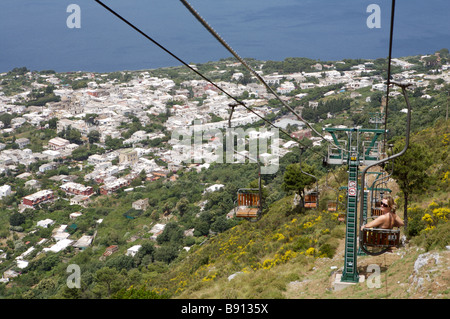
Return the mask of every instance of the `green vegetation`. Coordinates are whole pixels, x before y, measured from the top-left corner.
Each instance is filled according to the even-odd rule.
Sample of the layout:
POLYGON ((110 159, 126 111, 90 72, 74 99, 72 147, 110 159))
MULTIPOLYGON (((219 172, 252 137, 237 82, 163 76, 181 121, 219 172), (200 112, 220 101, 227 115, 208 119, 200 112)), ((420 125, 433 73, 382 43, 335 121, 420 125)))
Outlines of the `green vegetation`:
MULTIPOLYGON (((131 184, 132 192, 121 189, 110 195, 99 195, 99 185, 92 181, 84 181, 84 175, 94 169, 85 163, 89 156, 123 148, 123 140, 140 130, 164 133, 164 138, 142 141, 142 147, 165 148, 170 138, 164 126, 177 102, 168 102, 166 111, 158 115, 149 114, 150 124, 144 126, 136 116, 131 115, 121 125, 121 138, 107 137, 102 146, 99 132, 95 130, 83 137, 78 130, 68 127, 56 134, 57 119, 43 121, 39 130, 27 124, 1 137, 6 150, 17 148, 16 139, 23 137, 30 138, 30 149, 41 152, 50 138, 59 136, 79 145, 69 158, 53 160, 55 167, 43 173, 37 173, 44 160, 27 165, 20 164, 0 176, 0 185, 12 185, 12 194, 0 201, 0 248, 5 254, 0 265, 1 273, 9 269, 22 273, 9 283, 0 283, 0 297, 5 298, 46 299, 52 298, 79 299, 113 298, 121 299, 202 298, 334 298, 339 295, 329 291, 330 266, 341 266, 341 245, 345 232, 345 225, 338 221, 338 215, 345 207, 345 193, 338 190, 347 183, 346 167, 323 167, 320 154, 326 154, 326 145, 315 146, 308 140, 303 141, 308 147, 302 154, 302 170, 319 178, 320 200, 318 209, 305 209, 294 205, 295 192, 301 196, 315 185, 315 179, 299 172, 300 149, 294 148, 281 158, 277 174, 262 175, 264 204, 262 218, 255 222, 226 217, 234 208, 238 188, 254 188, 259 180, 257 164, 214 164, 197 172, 196 167, 170 171, 166 178, 148 181, 144 170, 131 184), (41 252, 40 241, 51 237, 53 229, 68 224, 67 231, 75 241, 84 235, 95 236, 91 245, 83 250, 71 247, 59 252, 41 252), (36 192, 15 176, 28 172, 37 176, 42 189, 52 189, 58 196, 54 203, 44 203, 18 213, 22 197, 36 192), (93 187, 95 194, 88 206, 72 205, 53 177, 69 175, 76 181, 93 187), (81 289, 71 289, 66 286, 68 264, 80 265, 81 271, 81 289), (16 265, 15 259, 31 247, 39 247, 27 256, 28 266, 20 270, 16 265), (141 199, 148 199, 148 207, 142 210, 133 209, 132 204, 141 199), (51 219, 57 222, 48 228, 37 227, 35 223, 44 219, 51 219), (338 212, 328 212, 326 203, 338 200, 338 212), (205 192, 213 184, 224 184, 222 189, 212 192, 205 192), (142 246, 134 256, 127 254, 127 250, 136 245, 142 246), (160 234, 151 233, 157 223, 166 227, 160 234), (68 216, 75 212, 83 212, 75 221, 68 216), (109 255, 104 253, 115 244, 118 249, 109 255), (301 292, 291 290, 292 285, 302 286, 301 292), (322 288, 315 291, 310 281, 322 288)), ((450 208, 449 125, 445 118, 449 87, 440 80, 431 80, 427 86, 419 87, 409 93, 413 108, 411 145, 406 154, 395 162, 394 181, 399 214, 407 220, 404 232, 409 246, 399 251, 406 257, 385 272, 401 281, 401 269, 411 269, 418 250, 428 251, 441 250, 450 244, 449 229, 450 208), (431 98, 423 98, 423 94, 431 94, 431 98)), ((365 88, 354 90, 361 95, 354 97, 339 84, 304 90, 298 88, 286 96, 291 106, 301 109, 303 116, 319 130, 326 125, 371 126, 369 113, 379 112, 384 93, 365 88), (301 92, 309 94, 300 100, 293 97, 301 92), (336 91, 334 95, 322 96, 328 91, 336 91), (317 107, 310 106, 308 102, 317 102, 317 107)), ((404 145, 405 102, 400 95, 389 99, 388 142, 394 144, 394 152, 398 152, 404 145)), ((267 73, 313 72, 318 61, 302 58, 289 58, 281 62, 248 60, 251 65, 267 73)), ((256 80, 240 66, 224 67, 235 62, 231 58, 197 65, 198 69, 215 80, 228 81, 235 72, 242 72, 245 76, 233 83, 247 84, 256 80)), ((26 68, 17 68, 2 77, 2 90, 7 96, 22 92, 35 79, 26 68)), ((47 85, 31 92, 28 97, 18 101, 21 106, 32 107, 59 100, 53 94, 55 86, 47 85)), ((79 73, 63 75, 48 70, 37 73, 43 75, 56 75, 61 82, 74 89, 88 87, 89 77, 79 73)), ((148 71, 151 76, 166 76, 172 78, 179 89, 183 81, 194 78, 183 68, 166 68, 148 71)), ((125 87, 137 75, 132 72, 116 72, 103 77, 98 83, 114 80, 125 87)), ((359 287, 342 296, 384 298, 383 292, 370 291, 359 287)), ((343 72, 369 60, 348 59, 336 64, 336 70, 343 72)), ((272 122, 288 112, 275 99, 266 102, 274 110, 279 108, 281 112, 268 115, 272 122)), ((438 63, 433 57, 422 62, 411 57, 421 71, 427 72, 438 63)), ((386 71, 386 58, 373 61, 374 74, 384 75, 386 71)), ((19 114, 3 113, 0 118, 7 129, 19 114)), ((96 125, 98 114, 86 114, 84 120, 91 125, 96 125)), ((404 289, 391 295, 406 299, 408 295, 404 289)), ((442 61, 448 58, 448 51, 440 50, 442 61)), ((221 117, 211 113, 212 122, 222 121, 221 117)), ((250 126, 257 127, 265 124, 259 121, 250 126)), ((162 160, 154 158, 159 164, 168 167, 162 160)), ((362 265, 370 260, 362 256, 362 265)), ((198 97, 199 106, 205 97, 198 97)), ((118 174, 125 176, 130 170, 118 174)))

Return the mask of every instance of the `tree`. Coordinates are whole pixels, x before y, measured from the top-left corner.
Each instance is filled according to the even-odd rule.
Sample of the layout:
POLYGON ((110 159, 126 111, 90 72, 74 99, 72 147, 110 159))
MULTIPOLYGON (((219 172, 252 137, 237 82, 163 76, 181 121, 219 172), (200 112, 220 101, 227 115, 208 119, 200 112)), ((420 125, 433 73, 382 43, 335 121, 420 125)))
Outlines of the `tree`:
POLYGON ((162 243, 168 242, 172 243, 176 245, 181 244, 183 239, 183 232, 179 225, 177 223, 173 222, 169 222, 165 227, 163 231, 157 238, 157 243, 160 244, 164 244, 162 243))
POLYGON ((80 146, 72 152, 72 159, 80 161, 85 160, 89 157, 90 153, 88 150, 85 146, 80 146))
POLYGON ((56 117, 51 119, 48 122, 49 128, 51 129, 55 129, 57 128, 57 124, 58 120, 56 117))
MULTIPOLYGON (((311 185, 315 182, 314 178, 305 174, 301 171, 299 163, 295 163, 287 166, 285 171, 284 178, 282 185, 282 188, 286 191, 294 191, 298 193, 301 199, 303 203, 304 197, 304 190, 307 186, 311 185)), ((302 164, 302 168, 303 172, 305 172, 309 174, 314 175, 313 168, 306 164, 302 164)))
POLYGON ((184 197, 180 199, 176 205, 176 210, 179 212, 180 216, 183 216, 187 211, 189 203, 189 200, 185 197, 184 197))
POLYGON ((22 225, 25 221, 25 216, 23 214, 16 212, 10 216, 10 225, 13 226, 18 226, 22 225))
POLYGON ((178 257, 178 247, 174 245, 169 243, 164 243, 166 244, 161 245, 161 247, 156 250, 154 256, 155 256, 155 260, 165 262, 169 264, 173 260, 178 257))
POLYGON ((67 132, 66 130, 67 135, 66 136, 68 140, 72 143, 78 144, 82 144, 81 135, 81 133, 76 129, 72 128, 67 132))
POLYGON ((446 57, 449 56, 449 49, 445 48, 442 49, 438 51, 442 59, 442 57, 446 57))
POLYGON ((95 274, 94 279, 100 287, 105 287, 108 295, 108 297, 112 295, 111 294, 113 289, 113 284, 117 279, 119 273, 116 268, 112 268, 104 267, 98 270, 97 270, 95 274))
POLYGON ((106 262, 106 266, 108 267, 117 269, 119 271, 124 269, 129 270, 134 267, 134 262, 133 257, 125 255, 121 255, 113 257, 106 262))
POLYGON ((50 254, 45 258, 41 259, 42 261, 40 265, 40 268, 44 271, 48 271, 60 263, 60 259, 59 259, 58 255, 54 254, 50 254))
POLYGON ((112 149, 113 150, 118 149, 123 147, 123 140, 118 138, 110 138, 112 137, 108 135, 105 139, 105 145, 106 145, 108 149, 112 149))
POLYGON ((218 217, 217 217, 215 221, 211 225, 211 230, 215 232, 223 232, 227 230, 234 225, 233 221, 230 221, 230 220, 226 218, 227 217, 223 215, 218 217))
POLYGON ((142 247, 139 250, 134 257, 135 263, 138 265, 142 264, 145 259, 143 258, 148 257, 146 258, 148 262, 152 262, 153 260, 155 249, 154 244, 151 242, 147 241, 142 243, 142 247))
MULTIPOLYGON (((404 215, 405 231, 407 228, 408 218, 407 214, 408 200, 411 195, 425 189, 429 177, 427 173, 427 169, 431 164, 430 157, 426 156, 427 152, 426 148, 418 144, 410 143, 406 152, 401 156, 394 159, 394 170, 392 175, 396 180, 404 196, 404 215)), ((393 150, 393 153, 399 153, 404 147, 405 143, 402 141, 396 143, 393 150)))
POLYGON ((98 131, 94 130, 92 131, 88 134, 89 143, 92 144, 100 141, 100 133, 98 131))

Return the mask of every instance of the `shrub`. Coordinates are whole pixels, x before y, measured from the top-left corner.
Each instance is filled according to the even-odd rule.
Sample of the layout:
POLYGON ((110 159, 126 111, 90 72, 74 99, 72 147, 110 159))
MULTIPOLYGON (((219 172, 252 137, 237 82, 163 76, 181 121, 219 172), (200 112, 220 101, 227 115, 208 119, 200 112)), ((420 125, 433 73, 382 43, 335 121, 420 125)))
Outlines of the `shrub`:
POLYGON ((425 223, 421 220, 424 215, 424 210, 420 208, 416 207, 410 207, 412 208, 408 208, 408 223, 407 234, 409 237, 413 237, 419 235, 421 231, 425 229, 425 223))
POLYGON ((334 255, 336 251, 337 247, 328 243, 326 243, 320 247, 319 252, 319 256, 322 257, 333 258, 334 255))
POLYGON ((170 295, 166 293, 162 292, 158 292, 155 290, 149 290, 145 287, 135 288, 132 286, 126 289, 124 288, 118 291, 112 298, 115 299, 169 299, 170 295))
POLYGON ((421 234, 414 239, 414 243, 420 246, 422 246, 428 251, 435 249, 443 249, 450 244, 450 223, 446 223, 444 224, 440 224, 431 230, 422 232, 421 234))
POLYGON ((25 217, 24 215, 17 212, 10 216, 10 220, 9 221, 11 226, 19 226, 24 223, 26 218, 25 217))
POLYGON ((155 251, 154 256, 155 260, 160 261, 167 263, 169 263, 178 257, 178 250, 176 246, 169 244, 164 244, 159 248, 155 251))

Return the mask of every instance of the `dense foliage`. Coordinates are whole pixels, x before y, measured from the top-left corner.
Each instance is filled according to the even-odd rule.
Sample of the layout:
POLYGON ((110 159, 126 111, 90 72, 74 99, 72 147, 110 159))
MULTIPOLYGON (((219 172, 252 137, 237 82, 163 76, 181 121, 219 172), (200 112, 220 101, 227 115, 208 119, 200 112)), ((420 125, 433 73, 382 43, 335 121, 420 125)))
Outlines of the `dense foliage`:
MULTIPOLYGON (((217 292, 224 298, 248 297, 279 298, 281 287, 290 281, 299 279, 294 273, 274 279, 268 271, 295 261, 299 265, 307 265, 317 259, 334 257, 338 243, 344 236, 345 226, 337 220, 337 213, 327 211, 327 201, 338 201, 340 210, 345 207, 345 196, 337 190, 346 184, 346 167, 323 167, 321 153, 326 153, 326 145, 312 147, 312 141, 304 141, 308 147, 302 155, 302 170, 318 177, 321 194, 319 210, 300 209, 293 204, 293 193, 303 194, 305 190, 314 187, 315 180, 300 172, 300 150, 296 147, 280 159, 279 169, 275 174, 262 176, 264 205, 262 218, 256 222, 226 218, 234 208, 238 188, 256 187, 258 180, 258 169, 256 164, 212 164, 209 168, 173 171, 166 180, 146 181, 143 173, 132 183, 132 193, 121 189, 112 195, 98 196, 89 206, 70 205, 52 178, 59 175, 71 175, 84 184, 83 175, 93 169, 86 165, 80 170, 79 164, 91 155, 123 148, 123 138, 106 138, 104 150, 98 146, 99 134, 92 132, 85 141, 78 131, 69 127, 57 134, 80 146, 68 160, 55 160, 58 166, 39 175, 40 187, 54 190, 61 197, 52 204, 41 204, 34 210, 17 211, 22 197, 35 192, 25 182, 8 173, 0 175, 0 184, 14 185, 12 194, 0 202, 0 238, 5 255, 0 270, 12 269, 22 272, 11 284, 0 283, 0 296, 7 298, 89 298, 152 299, 185 297, 217 282, 224 283, 231 274, 252 273, 260 282, 251 282, 253 296, 248 292, 217 292), (52 229, 36 227, 37 221, 49 218, 67 226, 73 239, 85 235, 96 236, 92 246, 80 251, 72 247, 59 253, 30 251, 28 257, 31 261, 25 269, 14 268, 14 259, 52 234, 52 229), (81 271, 81 289, 71 289, 66 286, 68 264, 80 265, 81 271), (149 207, 141 212, 132 209, 131 204, 140 199, 148 199, 149 207), (151 229, 157 223, 165 223, 164 231, 154 239, 151 229), (127 254, 127 248, 141 244, 140 250, 133 256, 127 254), (118 245, 118 251, 108 256, 103 255, 111 245, 118 245), (79 210, 84 213, 73 222, 68 215, 79 210), (207 193, 208 186, 222 184, 219 190, 207 193), (264 276, 269 277, 275 288, 267 288, 264 276)), ((404 211, 408 226, 405 232, 411 242, 431 250, 449 245, 449 152, 450 134, 444 106, 448 100, 448 86, 431 79, 429 87, 409 91, 413 112, 411 145, 405 156, 395 161, 394 177, 400 189, 397 203, 404 211), (426 93, 434 95, 431 99, 421 97, 426 93)), ((291 99, 292 107, 301 107, 305 118, 320 129, 326 125, 369 126, 369 114, 380 110, 383 94, 366 88, 358 90, 360 97, 353 98, 345 90, 338 95, 321 98, 325 92, 341 89, 341 84, 307 90, 296 89, 291 96, 303 91, 309 94, 304 100, 291 99), (317 107, 308 106, 310 101, 318 101, 317 107)), ((404 146, 405 103, 401 96, 389 99, 388 140, 395 145, 394 153, 404 146)), ((304 58, 289 58, 282 62, 267 61, 261 69, 266 73, 311 72, 317 61, 304 58)), ((45 142, 56 135, 56 121, 50 120, 39 131, 27 125, 16 131, 17 136, 30 138, 32 150, 43 150, 45 142)), ((164 132, 164 124, 171 111, 151 117, 152 123, 145 127, 134 117, 122 126, 129 128, 121 136, 125 138, 142 129, 151 132, 164 132)), ((28 82, 15 77, 28 73, 26 68, 15 68, 4 78, 5 94, 19 92, 28 82)), ((152 71, 152 76, 168 75, 174 78, 177 85, 189 77, 177 67, 152 71)), ((203 72, 210 72, 218 79, 228 77, 239 68, 218 74, 214 62, 197 66, 203 72)), ((38 105, 53 94, 51 87, 47 90, 36 91, 29 106, 38 105)), ((17 164, 15 175, 29 171, 35 174, 42 163, 38 162, 28 166, 17 164)), ((134 76, 128 72, 118 72, 107 76, 124 84, 134 76)), ((15 148, 16 135, 3 134, 6 149, 15 148)), ((366 60, 345 60, 338 70, 344 71, 366 60)), ((386 59, 375 60, 374 67, 379 74, 385 73, 386 59)), ((7 128, 17 114, 3 113, 0 118, 7 128)), ((168 138, 145 142, 146 146, 163 147, 168 138)), ((66 81, 73 88, 87 87, 87 81, 66 81)), ((95 123, 96 115, 86 115, 86 122, 95 123)), ((100 187, 90 180, 87 185, 92 186, 97 194, 100 187)), ((246 72, 242 84, 254 80, 246 72)), ((276 101, 270 99, 269 104, 273 108, 279 107, 276 101)), ((259 65, 258 61, 248 60, 253 66, 259 65)), ((281 114, 289 113, 281 108, 281 114)))

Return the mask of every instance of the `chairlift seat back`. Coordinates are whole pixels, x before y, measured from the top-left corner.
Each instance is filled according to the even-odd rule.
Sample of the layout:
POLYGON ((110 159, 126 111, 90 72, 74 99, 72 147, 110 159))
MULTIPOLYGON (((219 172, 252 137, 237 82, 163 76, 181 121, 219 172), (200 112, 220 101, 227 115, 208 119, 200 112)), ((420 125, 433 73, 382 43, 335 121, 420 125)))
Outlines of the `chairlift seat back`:
POLYGON ((400 229, 392 229, 370 228, 364 228, 362 233, 363 237, 363 242, 365 246, 370 247, 381 247, 385 248, 394 247, 400 247, 400 229))

